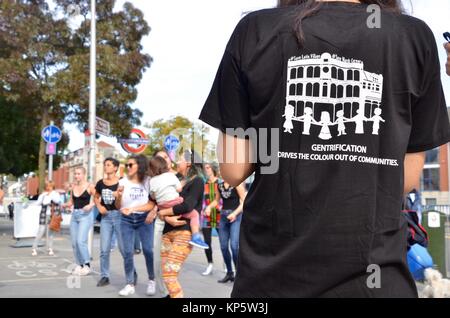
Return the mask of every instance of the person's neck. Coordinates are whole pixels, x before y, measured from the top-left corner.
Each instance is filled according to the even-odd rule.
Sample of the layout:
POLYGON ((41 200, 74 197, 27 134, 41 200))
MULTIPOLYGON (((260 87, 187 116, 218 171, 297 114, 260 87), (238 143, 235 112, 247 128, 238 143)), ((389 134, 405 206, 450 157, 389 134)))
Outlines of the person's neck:
POLYGON ((132 175, 134 176, 129 177, 131 176, 127 176, 128 180, 133 183, 140 183, 139 180, 138 176, 136 175, 132 175))
POLYGON ((214 176, 213 176, 209 178, 209 182, 213 183, 214 182, 218 179, 214 176))
POLYGON ((116 178, 115 174, 106 174, 106 180, 111 181, 115 179, 116 178))

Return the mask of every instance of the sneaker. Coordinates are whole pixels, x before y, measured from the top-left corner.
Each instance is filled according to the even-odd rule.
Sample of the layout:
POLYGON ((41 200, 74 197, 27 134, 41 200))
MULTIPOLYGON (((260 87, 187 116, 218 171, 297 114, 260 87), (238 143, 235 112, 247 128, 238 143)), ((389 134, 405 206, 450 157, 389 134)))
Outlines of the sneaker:
POLYGON ((209 246, 204 242, 199 234, 194 234, 192 238, 189 242, 189 244, 190 244, 197 247, 204 249, 209 249, 209 246))
POLYGON ((134 254, 138 255, 139 254, 141 253, 141 249, 135 249, 134 254))
POLYGON ((204 276, 210 275, 212 272, 213 268, 213 264, 211 263, 209 263, 206 269, 202 274, 204 276))
POLYGON ((122 296, 126 296, 133 295, 135 292, 135 287, 133 285, 127 284, 123 289, 119 291, 119 295, 122 296))
POLYGON ((155 295, 155 284, 154 280, 149 280, 148 282, 146 294, 149 296, 151 296, 155 295))
POLYGON ((80 271, 82 268, 82 266, 78 265, 73 269, 71 274, 74 275, 79 275, 80 271))
POLYGON ((49 248, 48 251, 48 255, 50 256, 54 256, 54 254, 53 249, 49 248))
POLYGON ((80 270, 78 274, 80 276, 86 276, 90 274, 91 272, 91 268, 88 266, 83 266, 80 270))
POLYGON ((37 250, 36 249, 32 249, 32 254, 30 255, 34 256, 37 256, 37 250))
POLYGON ((106 286, 110 284, 109 278, 107 277, 103 277, 98 281, 97 286, 97 287, 101 287, 106 286))

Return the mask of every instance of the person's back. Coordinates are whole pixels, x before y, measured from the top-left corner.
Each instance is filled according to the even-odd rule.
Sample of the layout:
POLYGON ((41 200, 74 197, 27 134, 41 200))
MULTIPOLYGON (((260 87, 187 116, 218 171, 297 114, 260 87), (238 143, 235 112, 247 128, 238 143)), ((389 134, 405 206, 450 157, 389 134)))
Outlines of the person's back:
MULTIPOLYGON (((406 264, 406 224, 400 217, 403 195, 403 162, 406 152, 421 152, 449 142, 448 118, 440 78, 440 69, 435 41, 432 33, 425 23, 413 17, 382 11, 379 28, 369 28, 367 5, 344 2, 325 2, 316 14, 303 20, 304 46, 299 45, 293 29, 294 21, 298 15, 298 6, 252 12, 240 22, 229 43, 211 93, 200 116, 202 120, 223 131, 227 128, 279 128, 279 168, 276 173, 263 174, 257 169, 254 181, 245 201, 241 235, 238 271, 232 297, 287 297, 348 296, 416 297, 417 293, 406 264), (373 264, 381 267, 381 285, 372 288, 367 283, 373 264), (294 108, 294 115, 284 116, 286 107, 294 108)), ((257 168, 264 165, 258 161, 257 168)))

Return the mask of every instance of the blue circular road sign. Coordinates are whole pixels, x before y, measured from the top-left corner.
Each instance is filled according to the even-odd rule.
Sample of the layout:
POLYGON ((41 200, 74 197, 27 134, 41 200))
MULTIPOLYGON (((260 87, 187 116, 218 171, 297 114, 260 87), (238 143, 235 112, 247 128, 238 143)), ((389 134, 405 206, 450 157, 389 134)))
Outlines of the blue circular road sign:
POLYGON ((62 136, 62 132, 61 131, 58 127, 54 126, 46 126, 42 131, 41 135, 45 142, 50 143, 57 143, 61 140, 62 136))
POLYGON ((164 147, 165 147, 167 151, 172 152, 170 151, 174 151, 179 147, 180 141, 178 138, 172 135, 168 135, 165 139, 164 143, 164 147))

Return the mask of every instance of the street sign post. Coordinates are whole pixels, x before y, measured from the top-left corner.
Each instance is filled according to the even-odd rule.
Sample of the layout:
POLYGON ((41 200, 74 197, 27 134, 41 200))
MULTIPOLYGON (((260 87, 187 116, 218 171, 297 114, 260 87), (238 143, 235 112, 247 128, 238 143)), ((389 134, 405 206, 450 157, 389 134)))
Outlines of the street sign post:
POLYGON ((57 147, 56 148, 56 143, 47 143, 46 150, 46 154, 49 155, 56 155, 56 151, 57 147))
POLYGON ((62 133, 61 129, 55 126, 53 121, 51 121, 50 125, 46 127, 42 130, 41 135, 45 142, 47 143, 46 148, 46 154, 49 155, 48 172, 48 179, 49 181, 53 181, 53 155, 56 155, 56 144, 60 141, 62 137, 62 133))
POLYGON ((102 118, 96 117, 96 126, 95 130, 96 132, 105 136, 110 136, 110 123, 102 118))

